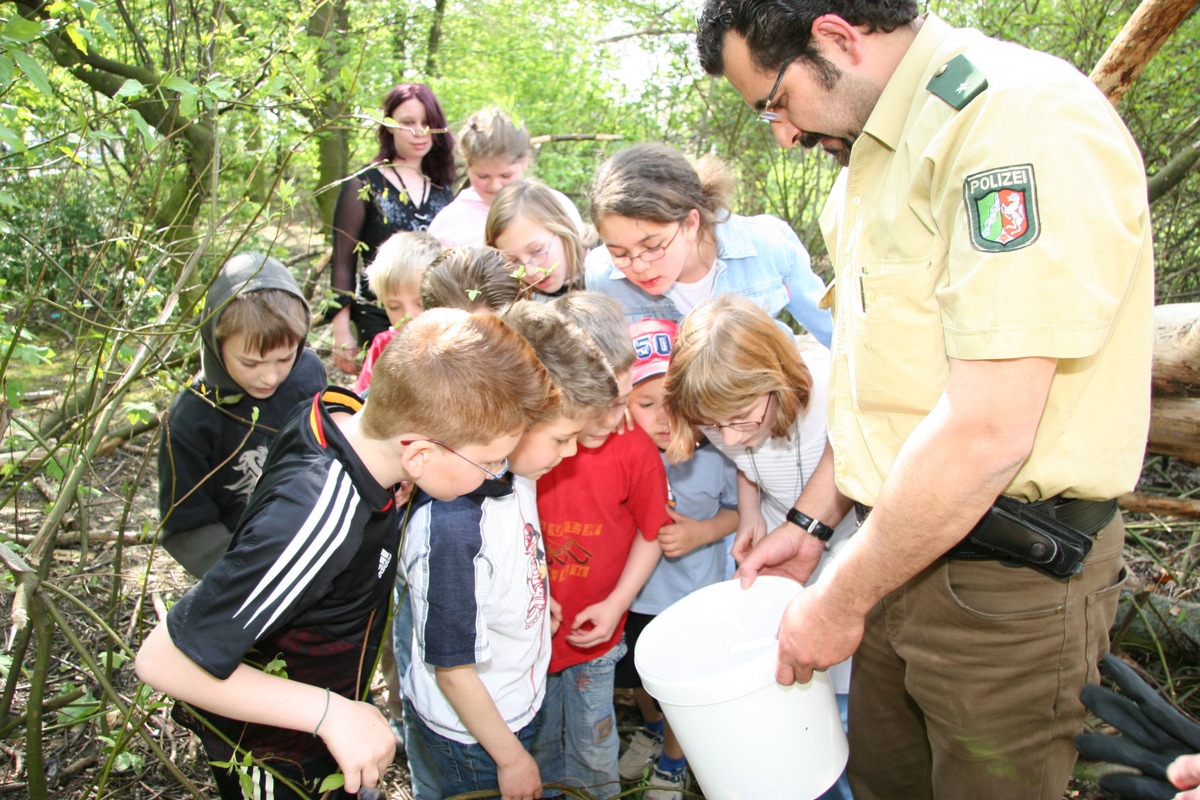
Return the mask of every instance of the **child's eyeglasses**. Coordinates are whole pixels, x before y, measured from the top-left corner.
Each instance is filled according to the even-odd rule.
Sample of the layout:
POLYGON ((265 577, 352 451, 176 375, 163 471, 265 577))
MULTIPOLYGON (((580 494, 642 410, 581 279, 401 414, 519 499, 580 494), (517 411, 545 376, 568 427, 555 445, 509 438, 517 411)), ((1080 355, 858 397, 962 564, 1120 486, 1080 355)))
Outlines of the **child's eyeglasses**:
POLYGON ((550 255, 551 244, 547 243, 535 251, 530 254, 523 260, 523 264, 528 267, 540 268, 545 266, 550 255))
POLYGON ((757 421, 751 420, 745 420, 737 421, 725 424, 721 424, 714 422, 700 426, 715 431, 717 431, 728 428, 737 431, 743 432, 757 430, 763 425, 770 410, 771 404, 775 397, 774 393, 768 394, 768 399, 761 416, 757 421))
POLYGON ((666 251, 677 237, 682 228, 682 222, 677 225, 675 233, 664 243, 647 248, 636 254, 610 255, 612 264, 622 270, 630 268, 634 260, 638 260, 648 264, 662 259, 666 251))
POLYGON ((426 441, 439 446, 462 459, 483 472, 490 478, 494 480, 500 480, 508 470, 509 460, 505 458, 483 465, 479 464, 463 455, 442 441, 430 438, 418 440, 402 440, 398 443, 405 447, 419 441, 426 441))

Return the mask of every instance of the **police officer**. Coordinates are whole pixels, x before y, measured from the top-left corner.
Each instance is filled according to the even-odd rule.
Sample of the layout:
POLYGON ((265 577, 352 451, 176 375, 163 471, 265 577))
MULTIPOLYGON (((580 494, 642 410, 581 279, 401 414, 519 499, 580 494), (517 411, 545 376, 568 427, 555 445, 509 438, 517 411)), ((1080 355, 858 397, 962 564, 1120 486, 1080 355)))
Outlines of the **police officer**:
POLYGON ((1144 170, 1137 148, 1114 110, 1084 76, 1062 61, 918 14, 911 0, 708 0, 697 32, 701 63, 709 74, 723 74, 770 126, 781 146, 823 147, 844 166, 820 219, 837 278, 827 295, 835 314, 828 451, 790 521, 763 539, 740 567, 745 584, 769 567, 805 579, 822 551, 821 534, 848 513, 859 513, 863 525, 827 571, 789 606, 781 623, 777 679, 789 684, 855 654, 850 697, 851 783, 856 798, 1061 798, 1075 758, 1072 740, 1085 720, 1078 690, 1095 679, 1122 581, 1123 526, 1112 499, 1133 487, 1140 471, 1149 419, 1153 260, 1144 170), (1001 494, 1016 503, 1021 519, 1009 532, 1034 542, 1021 556, 983 545, 967 560, 961 540, 983 519, 1001 494), (1066 522, 1089 551, 1081 570, 1039 530, 1056 530, 1046 517, 1066 522))

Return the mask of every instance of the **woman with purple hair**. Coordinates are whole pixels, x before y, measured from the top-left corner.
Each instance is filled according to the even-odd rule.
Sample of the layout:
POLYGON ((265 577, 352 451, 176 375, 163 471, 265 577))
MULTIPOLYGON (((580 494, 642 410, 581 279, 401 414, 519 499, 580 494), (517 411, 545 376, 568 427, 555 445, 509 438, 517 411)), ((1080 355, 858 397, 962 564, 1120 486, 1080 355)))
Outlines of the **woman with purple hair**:
POLYGON ((339 368, 354 375, 358 370, 357 358, 363 346, 388 327, 388 318, 367 285, 366 270, 380 245, 396 232, 426 230, 436 214, 451 201, 451 187, 456 177, 453 136, 447 128, 444 112, 429 86, 418 83, 401 83, 390 90, 382 100, 383 120, 376 132, 380 148, 370 164, 344 181, 334 213, 334 245, 331 283, 339 308, 332 317, 334 361, 339 368))

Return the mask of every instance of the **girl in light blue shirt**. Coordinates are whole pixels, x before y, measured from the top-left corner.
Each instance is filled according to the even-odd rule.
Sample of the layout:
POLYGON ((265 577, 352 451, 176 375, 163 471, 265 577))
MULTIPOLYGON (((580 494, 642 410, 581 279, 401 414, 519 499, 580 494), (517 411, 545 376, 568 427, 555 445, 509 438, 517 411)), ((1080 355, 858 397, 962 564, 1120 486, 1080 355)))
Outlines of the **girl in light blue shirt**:
POLYGON ((810 257, 793 230, 782 220, 766 215, 743 217, 728 211, 733 178, 721 161, 705 157, 695 168, 681 153, 664 145, 646 143, 620 151, 602 165, 593 184, 590 200, 591 217, 605 246, 592 251, 585 262, 585 288, 610 295, 621 303, 630 323, 646 318, 680 320, 696 305, 719 294, 730 292, 746 296, 774 317, 784 308, 822 344, 830 346, 832 327, 829 312, 817 306, 825 291, 824 282, 812 271, 810 257))

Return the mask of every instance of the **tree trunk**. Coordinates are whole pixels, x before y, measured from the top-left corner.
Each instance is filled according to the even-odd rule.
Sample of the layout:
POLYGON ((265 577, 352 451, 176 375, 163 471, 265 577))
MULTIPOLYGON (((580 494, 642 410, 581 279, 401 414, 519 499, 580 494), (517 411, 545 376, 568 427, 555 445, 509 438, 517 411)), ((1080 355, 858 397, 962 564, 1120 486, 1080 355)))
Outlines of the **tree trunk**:
POLYGON ((1200 303, 1168 304, 1156 306, 1154 312, 1156 330, 1152 374, 1152 387, 1155 395, 1171 395, 1187 397, 1200 397, 1200 303))
POLYGON ((326 0, 315 7, 309 18, 306 29, 308 34, 321 40, 318 59, 324 85, 329 88, 322 93, 316 113, 310 117, 318 142, 318 189, 315 197, 325 229, 326 245, 333 248, 333 217, 341 182, 349 172, 349 139, 342 122, 346 107, 346 88, 340 79, 343 57, 342 48, 349 39, 345 35, 349 27, 349 14, 345 0, 326 0))
POLYGON ((1194 9, 1199 0, 1143 0, 1139 6, 1113 41, 1091 73, 1090 77, 1115 107, 1124 94, 1141 73, 1145 66, 1179 25, 1194 9))
POLYGON ((431 77, 438 76, 437 65, 437 59, 446 5, 446 0, 435 0, 434 7, 434 14, 430 29, 427 51, 426 76, 431 77))

